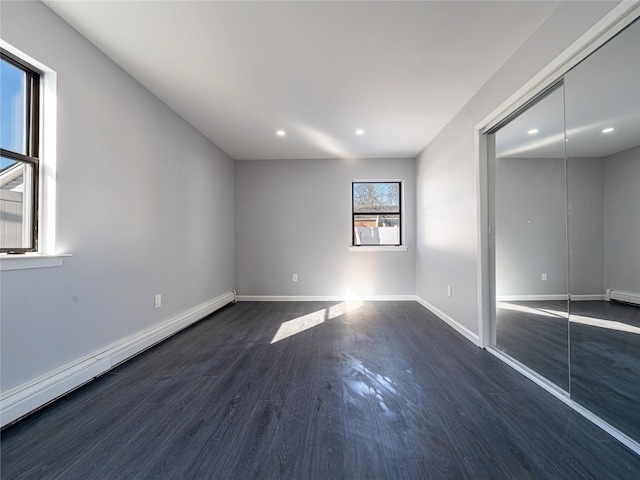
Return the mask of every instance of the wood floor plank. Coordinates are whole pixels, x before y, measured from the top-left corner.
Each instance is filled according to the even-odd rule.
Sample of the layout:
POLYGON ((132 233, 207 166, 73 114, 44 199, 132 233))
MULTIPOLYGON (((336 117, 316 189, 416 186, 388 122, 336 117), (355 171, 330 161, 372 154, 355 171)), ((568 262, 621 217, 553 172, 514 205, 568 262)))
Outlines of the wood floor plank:
POLYGON ((340 302, 244 302, 224 309, 158 345, 1 433, 0 477, 10 479, 107 479, 196 478, 229 479, 403 479, 567 479, 584 478, 636 480, 640 471, 640 458, 493 356, 469 343, 416 302, 368 302, 348 306, 340 302), (286 324, 288 335, 279 339, 282 326, 286 324))

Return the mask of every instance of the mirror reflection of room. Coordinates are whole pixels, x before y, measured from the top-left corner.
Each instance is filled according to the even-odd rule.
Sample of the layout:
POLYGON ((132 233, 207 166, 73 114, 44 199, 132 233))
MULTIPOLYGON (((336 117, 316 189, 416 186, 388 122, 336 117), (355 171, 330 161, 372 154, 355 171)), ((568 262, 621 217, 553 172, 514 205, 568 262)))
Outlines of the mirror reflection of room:
POLYGON ((494 273, 495 295, 495 346, 565 392, 571 398, 632 439, 640 441, 640 262, 640 22, 636 21, 565 74, 556 87, 495 132, 495 150, 493 182, 495 237, 494 273))
POLYGON ((569 257, 571 397, 635 439, 640 439, 640 302, 640 25, 637 21, 565 75, 565 100, 569 246, 569 257))
POLYGON ((564 86, 559 85, 523 113, 499 130, 495 136, 496 151, 495 178, 496 346, 568 392, 569 386, 567 319, 567 261, 564 117, 564 86))

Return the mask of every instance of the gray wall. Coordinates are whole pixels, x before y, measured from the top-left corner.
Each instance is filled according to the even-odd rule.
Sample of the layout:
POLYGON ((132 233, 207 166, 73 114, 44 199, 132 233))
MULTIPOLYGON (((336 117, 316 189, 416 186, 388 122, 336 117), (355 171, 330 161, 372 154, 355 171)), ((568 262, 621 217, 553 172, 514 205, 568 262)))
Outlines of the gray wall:
POLYGON ((236 161, 236 284, 239 295, 344 295, 347 287, 358 295, 415 295, 415 202, 414 159, 346 159, 341 160, 266 161, 236 161), (359 253, 349 252, 348 247, 351 243, 351 182, 355 179, 404 179, 404 218, 406 242, 412 247, 406 252, 381 252, 359 253), (292 273, 299 274, 299 282, 292 282, 292 273))
POLYGON ((416 169, 417 176, 416 291, 420 297, 476 334, 479 330, 478 294, 480 266, 478 259, 478 226, 477 151, 474 127, 546 66, 615 6, 617 2, 563 2, 487 83, 475 95, 424 150, 418 157, 416 169), (453 297, 447 297, 447 285, 453 285, 453 297))
POLYGON ((564 159, 534 158, 502 158, 496 160, 495 201, 496 285, 496 295, 567 295, 567 261, 565 175, 564 159), (541 273, 547 273, 547 282, 541 279, 541 273))
POLYGON ((574 295, 600 295, 604 293, 604 163, 603 159, 595 157, 593 158, 569 158, 567 162, 568 214, 569 237, 570 293, 574 295))
POLYGON ((158 324, 234 288, 233 162, 224 154, 39 2, 2 2, 1 38, 58 72, 57 251, 74 254, 59 268, 2 272, 0 295, 2 326, 1 361, 1 388, 3 392, 142 330, 158 324), (154 311, 153 294, 162 293, 163 307, 154 311))
POLYGON ((605 267, 604 284, 605 288, 612 288, 635 293, 640 293, 640 147, 636 147, 605 158, 604 165, 604 224, 605 228, 604 247, 604 261, 605 267))
POLYGON ((496 295, 562 295, 567 293, 567 280, 566 267, 570 266, 570 292, 575 295, 603 294, 604 266, 604 161, 600 158, 572 158, 567 160, 567 185, 568 209, 565 203, 565 172, 563 159, 498 159, 496 163, 496 295), (567 263, 566 215, 568 211, 568 217, 570 263, 567 263), (547 282, 541 281, 541 272, 549 273, 547 282))
MULTIPOLYGON (((607 287, 632 292, 640 292, 640 146, 605 158, 569 158, 567 167, 570 291, 573 295, 602 295, 607 287)), ((564 173, 562 160, 538 159, 497 159, 496 169, 496 295, 537 295, 566 293, 566 277, 562 267, 567 265, 564 243, 564 173), (540 271, 549 271, 548 282, 540 282, 540 271)))

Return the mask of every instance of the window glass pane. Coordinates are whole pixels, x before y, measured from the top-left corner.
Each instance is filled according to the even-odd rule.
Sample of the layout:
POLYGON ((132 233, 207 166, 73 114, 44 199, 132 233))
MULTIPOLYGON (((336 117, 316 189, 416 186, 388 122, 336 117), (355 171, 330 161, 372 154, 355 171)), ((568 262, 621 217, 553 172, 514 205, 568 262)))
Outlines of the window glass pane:
POLYGON ((389 212, 400 213, 400 184, 396 182, 390 183, 376 183, 353 183, 353 209, 354 213, 363 212, 378 212, 382 213, 389 212))
POLYGON ((400 245, 400 214, 371 215, 354 214, 354 245, 400 245))
POLYGON ((2 157, 0 157, 0 172, 5 170, 14 165, 18 162, 17 161, 10 159, 2 157))
POLYGON ((26 149, 26 73, 22 70, 18 68, 3 59, 0 63, 0 138, 0 147, 4 149, 23 154, 27 154, 26 149))
POLYGON ((0 159, 2 167, 0 171, 0 248, 32 248, 32 227, 31 222, 33 207, 32 203, 33 167, 29 164, 9 160, 5 158, 0 159))

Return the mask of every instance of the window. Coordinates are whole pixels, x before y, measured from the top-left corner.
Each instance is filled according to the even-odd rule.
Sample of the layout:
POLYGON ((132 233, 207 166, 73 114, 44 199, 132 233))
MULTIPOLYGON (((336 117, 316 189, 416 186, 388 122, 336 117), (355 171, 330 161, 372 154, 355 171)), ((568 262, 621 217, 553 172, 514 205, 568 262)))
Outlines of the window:
POLYGON ((20 253, 37 250, 38 213, 38 182, 40 165, 39 158, 39 110, 40 74, 4 50, 0 50, 1 59, 0 72, 0 123, 2 127, 0 131, 0 252, 11 253, 20 253))
POLYGON ((377 181, 367 182, 353 181, 352 186, 352 233, 354 246, 378 245, 383 246, 400 246, 402 242, 401 185, 401 181, 377 181))

